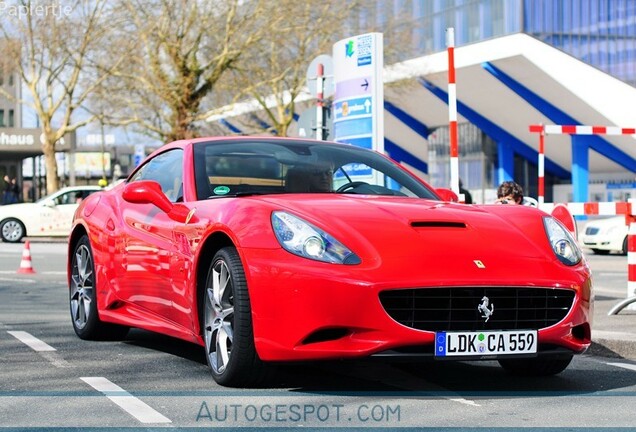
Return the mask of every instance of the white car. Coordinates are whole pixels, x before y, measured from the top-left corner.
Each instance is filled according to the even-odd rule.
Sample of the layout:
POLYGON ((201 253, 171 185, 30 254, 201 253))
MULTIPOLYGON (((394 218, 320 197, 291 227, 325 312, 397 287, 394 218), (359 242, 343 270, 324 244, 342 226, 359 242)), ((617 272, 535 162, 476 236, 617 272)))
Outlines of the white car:
POLYGON ((623 254, 627 254, 627 243, 628 227, 624 216, 617 216, 608 218, 590 221, 586 226, 584 232, 581 236, 580 240, 581 246, 591 249, 594 253, 603 255, 608 254, 612 251, 617 251, 623 254))
POLYGON ((80 201, 95 192, 102 190, 99 186, 76 186, 63 188, 56 192, 41 199, 34 203, 19 203, 0 206, 0 238, 5 242, 18 242, 25 236, 33 237, 38 236, 67 236, 70 230, 74 213, 80 201))

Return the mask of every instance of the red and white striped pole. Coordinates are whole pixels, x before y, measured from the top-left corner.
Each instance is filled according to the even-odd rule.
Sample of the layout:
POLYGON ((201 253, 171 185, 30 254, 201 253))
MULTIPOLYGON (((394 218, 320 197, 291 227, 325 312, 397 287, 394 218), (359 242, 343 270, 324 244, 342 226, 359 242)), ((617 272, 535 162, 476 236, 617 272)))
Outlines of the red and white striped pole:
MULTIPOLYGON (((545 125, 543 128, 546 134, 559 134, 582 135, 632 135, 636 134, 636 128, 623 128, 616 126, 600 126, 578 125, 545 125)), ((537 125, 533 125, 531 128, 531 132, 536 132, 532 129, 537 125)))
MULTIPOLYGON (((632 198, 629 201, 631 205, 631 214, 627 218, 627 222, 629 222, 628 231, 627 257, 628 265, 628 275, 627 298, 636 296, 636 199, 632 198)), ((636 303, 633 303, 627 307, 631 310, 636 310, 636 303)))
POLYGON ((545 171, 545 150, 544 148, 545 132, 543 129, 543 125, 541 125, 541 131, 539 134, 539 146, 538 169, 538 202, 541 206, 544 202, 545 192, 544 169, 545 171))
POLYGON ((538 166, 538 196, 537 198, 539 206, 543 205, 545 200, 545 186, 544 175, 545 165, 545 154, 544 143, 545 135, 544 126, 541 124, 537 125, 530 125, 529 131, 535 133, 539 133, 539 143, 538 166))
MULTIPOLYGON (((458 147, 457 112, 456 91, 454 53, 455 40, 454 33, 454 28, 446 28, 447 36, 448 66, 448 96, 449 118, 450 155, 450 162, 451 188, 455 193, 459 195, 459 172, 458 147)), ((459 197, 462 202, 464 201, 463 197, 459 197)))
POLYGON ((557 135, 561 134, 578 135, 632 135, 636 134, 636 128, 623 128, 615 126, 599 126, 577 125, 530 125, 529 131, 533 133, 539 133, 540 138, 539 143, 538 168, 538 202, 541 206, 544 202, 545 191, 544 174, 545 164, 544 141, 546 134, 553 134, 557 135))
POLYGON ((321 62, 317 66, 317 81, 316 85, 317 95, 316 122, 316 139, 320 140, 324 139, 323 108, 324 103, 323 99, 324 83, 323 79, 324 77, 324 66, 321 62))

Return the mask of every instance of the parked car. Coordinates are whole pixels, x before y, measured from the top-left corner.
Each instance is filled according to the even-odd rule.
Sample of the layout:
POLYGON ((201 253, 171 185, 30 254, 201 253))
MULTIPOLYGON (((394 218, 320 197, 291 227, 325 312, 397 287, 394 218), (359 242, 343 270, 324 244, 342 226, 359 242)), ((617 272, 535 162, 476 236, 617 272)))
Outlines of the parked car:
POLYGON ((97 186, 77 186, 63 188, 56 192, 42 198, 34 203, 22 203, 0 206, 0 238, 5 242, 19 242, 26 236, 32 237, 43 236, 67 236, 70 232, 74 213, 78 206, 80 200, 86 198, 91 194, 102 189, 97 186))
POLYGON ((351 145, 289 138, 223 137, 179 141, 162 147, 147 158, 121 185, 84 201, 78 208, 69 240, 68 267, 69 303, 73 329, 81 339, 124 337, 129 327, 139 327, 202 345, 214 380, 225 386, 251 386, 262 382, 272 362, 369 357, 454 360, 480 359, 497 360, 507 370, 516 374, 551 375, 566 369, 574 354, 584 352, 591 342, 592 285, 590 271, 574 237, 557 218, 530 206, 468 205, 449 201, 458 197, 448 189, 435 189, 383 154, 351 145))
POLYGON ((594 220, 587 223, 583 234, 580 239, 583 246, 592 250, 594 253, 604 255, 613 252, 618 252, 623 255, 627 255, 628 227, 625 216, 617 216, 602 219, 594 220))

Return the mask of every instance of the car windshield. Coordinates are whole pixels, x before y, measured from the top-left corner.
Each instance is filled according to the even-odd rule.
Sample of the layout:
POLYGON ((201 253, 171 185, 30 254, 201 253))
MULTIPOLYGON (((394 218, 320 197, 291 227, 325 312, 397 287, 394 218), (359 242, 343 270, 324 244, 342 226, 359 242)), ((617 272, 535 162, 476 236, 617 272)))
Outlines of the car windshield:
POLYGON ((388 159, 375 152, 350 145, 306 141, 254 139, 255 140, 201 142, 194 145, 194 165, 198 199, 261 194, 296 193, 342 193, 438 199, 434 192, 417 179, 388 159))

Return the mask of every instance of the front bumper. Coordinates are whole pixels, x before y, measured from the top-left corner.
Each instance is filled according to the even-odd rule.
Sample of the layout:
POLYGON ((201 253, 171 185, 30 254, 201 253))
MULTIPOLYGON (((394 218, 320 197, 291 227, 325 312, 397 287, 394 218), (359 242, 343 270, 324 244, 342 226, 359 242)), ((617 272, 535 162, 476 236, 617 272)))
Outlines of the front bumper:
MULTIPOLYGON (((449 272, 444 280, 438 274, 433 278, 426 277, 429 273, 406 262, 374 267, 337 265, 317 262, 293 256, 285 251, 248 249, 241 251, 245 264, 251 304, 256 348, 260 358, 267 361, 284 361, 365 357, 384 352, 433 352, 435 332, 418 330, 403 325, 392 319, 382 306, 379 296, 381 291, 414 287, 426 289, 454 286, 476 285, 493 286, 493 281, 486 278, 476 279, 472 273, 461 274, 449 272)), ((589 272, 582 263, 577 269, 565 269, 550 276, 549 271, 526 273, 537 275, 536 280, 525 280, 522 285, 518 272, 506 280, 502 274, 494 275, 502 286, 542 286, 558 288, 568 287, 576 291, 572 307, 563 320, 547 328, 539 330, 539 350, 546 349, 563 348, 575 353, 584 352, 591 343, 591 326, 592 288, 589 272)))
POLYGON ((592 235, 594 236, 582 235, 580 241, 581 246, 591 249, 605 250, 609 251, 618 250, 618 251, 622 250, 623 244, 623 239, 609 236, 605 235, 592 235))

